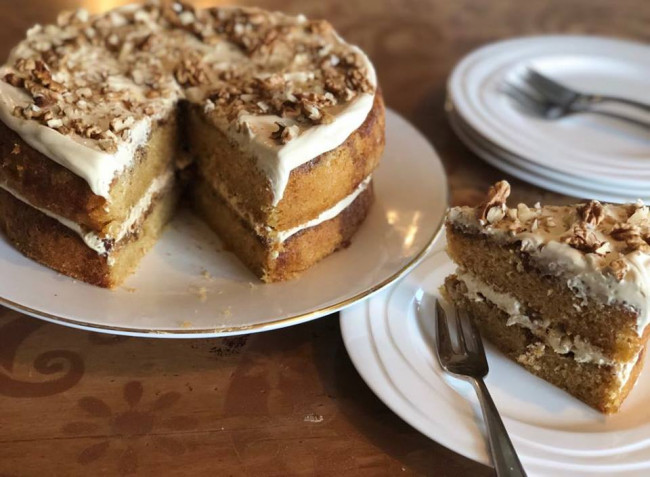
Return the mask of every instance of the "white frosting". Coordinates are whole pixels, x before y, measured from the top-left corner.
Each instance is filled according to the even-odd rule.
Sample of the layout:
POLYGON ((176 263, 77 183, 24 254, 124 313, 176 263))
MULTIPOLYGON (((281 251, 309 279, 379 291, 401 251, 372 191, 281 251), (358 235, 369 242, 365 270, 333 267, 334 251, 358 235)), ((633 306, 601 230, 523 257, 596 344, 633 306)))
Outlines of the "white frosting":
MULTIPOLYGON (((0 81, 0 119, 32 147, 85 180, 95 194, 110 200, 110 186, 118 174, 132 166, 135 150, 147 142, 155 116, 137 122, 127 140, 119 140, 116 153, 108 153, 98 148, 95 141, 75 135, 64 135, 32 120, 16 118, 12 113, 17 105, 25 106, 32 101, 22 90, 0 81)), ((282 146, 270 138, 270 132, 276 128, 275 121, 291 122, 276 116, 248 116, 244 118, 251 128, 251 134, 236 133, 232 123, 217 124, 222 131, 238 143, 244 151, 252 153, 257 159, 257 165, 268 178, 274 206, 282 199, 291 171, 320 155, 341 145, 365 120, 373 106, 375 93, 362 93, 336 109, 332 123, 314 125, 303 130, 301 134, 282 146)), ((124 71, 125 65, 93 47, 79 50, 68 61, 81 63, 88 68, 100 71, 110 70, 113 90, 130 89, 140 95, 142 88, 126 75, 147 77, 148 71, 124 71)), ((247 67, 242 53, 230 44, 223 42, 212 45, 201 44, 194 36, 188 35, 182 41, 199 51, 204 61, 216 67, 220 64, 242 64, 242 69, 247 67)), ((203 95, 191 88, 184 91, 176 85, 169 85, 172 91, 167 98, 156 99, 163 112, 170 112, 179 98, 203 95)), ((377 83, 375 70, 366 55, 356 47, 349 45, 349 49, 358 53, 365 68, 368 81, 375 87, 377 83)), ((313 73, 302 71, 285 73, 287 81, 300 82, 309 81, 313 73)), ((34 27, 27 38, 41 38, 45 41, 52 40, 48 27, 34 27)), ((29 56, 30 51, 23 43, 12 51, 9 64, 17 57, 29 56)), ((137 11, 137 6, 132 5, 108 13, 117 21, 124 13, 137 11)), ((154 32, 161 29, 142 11, 139 20, 154 32)), ((296 17, 295 22, 305 23, 304 17, 296 17)), ((0 76, 11 70, 3 67, 0 76)), ((335 40, 347 45, 339 36, 335 40)), ((280 14, 269 14, 273 17, 284 17, 280 14)), ((97 118, 104 117, 99 110, 97 118)), ((67 78, 57 78, 64 82, 67 78)))
POLYGON ((368 175, 357 187, 353 192, 328 209, 324 211, 315 218, 292 228, 281 230, 276 230, 265 224, 261 224, 255 221, 253 217, 244 209, 239 204, 235 198, 226 190, 222 183, 212 184, 212 186, 218 189, 222 198, 227 201, 231 209, 253 228, 258 235, 265 238, 275 244, 280 244, 289 238, 302 230, 318 225, 337 216, 351 204, 369 185, 372 179, 372 175, 368 175))
POLYGON ((638 355, 633 358, 635 359, 625 363, 620 363, 615 366, 615 373, 621 389, 626 385, 635 366, 640 355, 638 355))
POLYGON ((148 211, 154 198, 161 192, 171 186, 174 180, 174 172, 169 170, 153 180, 149 188, 141 198, 131 209, 127 217, 113 236, 102 236, 95 232, 87 230, 77 223, 52 212, 46 209, 34 206, 22 195, 3 184, 0 184, 0 188, 2 188, 18 199, 46 215, 54 219, 80 236, 87 246, 101 255, 110 255, 110 251, 106 247, 106 241, 110 240, 117 243, 131 232, 143 214, 148 211))
POLYGON ((532 321, 529 317, 522 313, 522 305, 512 294, 500 292, 471 274, 457 270, 457 278, 464 283, 468 290, 466 294, 467 298, 477 301, 488 301, 504 312, 510 315, 506 324, 508 326, 518 326, 528 329, 546 345, 550 347, 555 353, 562 354, 572 353, 576 362, 610 366, 619 383, 619 389, 624 387, 627 383, 640 354, 635 355, 632 359, 626 362, 615 361, 605 356, 601 348, 591 344, 578 336, 571 337, 552 328, 548 320, 538 320, 532 321))
MULTIPOLYGON (((66 136, 46 126, 33 121, 22 119, 11 114, 16 106, 26 106, 31 101, 23 91, 4 82, 0 81, 0 120, 19 135, 25 142, 38 151, 85 180, 94 194, 110 200, 110 190, 111 184, 117 175, 132 164, 136 149, 147 142, 150 132, 151 120, 147 119, 140 121, 134 126, 129 141, 120 142, 115 153, 109 154, 92 146, 94 141, 86 140, 78 136, 66 136)), ((4 73, 0 69, 0 76, 4 73)))
POLYGON ((570 352, 574 354, 574 358, 577 362, 594 363, 600 365, 615 365, 619 363, 605 356, 601 348, 587 342, 579 336, 570 336, 551 327, 549 320, 532 320, 522 312, 522 305, 512 294, 500 292, 470 273, 458 271, 457 276, 460 281, 464 283, 468 290, 466 296, 470 299, 477 301, 488 301, 504 312, 509 315, 507 326, 519 326, 530 330, 534 335, 542 340, 558 354, 566 354, 570 352))
POLYGON ((326 221, 333 219, 354 202, 354 201, 362 192, 366 190, 371 180, 371 176, 368 176, 365 180, 361 182, 357 188, 349 195, 330 208, 321 213, 318 217, 293 228, 276 232, 274 237, 277 242, 284 242, 290 237, 302 230, 318 225, 326 221))

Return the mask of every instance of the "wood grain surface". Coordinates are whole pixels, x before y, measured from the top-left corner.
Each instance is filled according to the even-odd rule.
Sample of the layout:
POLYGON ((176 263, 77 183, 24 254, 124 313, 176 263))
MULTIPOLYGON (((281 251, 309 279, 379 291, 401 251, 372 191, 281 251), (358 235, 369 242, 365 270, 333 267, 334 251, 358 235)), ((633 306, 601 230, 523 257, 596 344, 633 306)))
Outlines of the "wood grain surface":
MULTIPOLYGON (((212 340, 157 340, 116 337, 63 328, 0 308, 0 476, 85 475, 379 476, 383 475, 492 476, 492 470, 458 455, 417 433, 389 410, 369 390, 351 364, 341 340, 337 315, 288 329, 263 334, 212 340)), ((591 33, 650 41, 650 3, 646 0, 554 0, 548 1, 484 0, 255 0, 241 3, 329 19, 348 40, 367 50, 376 66, 387 104, 411 120, 435 146, 446 165, 453 204, 471 204, 480 199, 488 185, 506 175, 482 163, 463 146, 448 127, 443 110, 446 79, 454 64, 465 54, 479 46, 502 38, 545 33, 591 33)), ((60 9, 81 7, 100 12, 128 2, 105 0, 0 0, 0 53, 3 59, 31 24, 52 22, 60 9)), ((560 203, 572 200, 512 179, 514 200, 560 203)), ((221 2, 206 0, 194 2, 199 7, 221 2)))

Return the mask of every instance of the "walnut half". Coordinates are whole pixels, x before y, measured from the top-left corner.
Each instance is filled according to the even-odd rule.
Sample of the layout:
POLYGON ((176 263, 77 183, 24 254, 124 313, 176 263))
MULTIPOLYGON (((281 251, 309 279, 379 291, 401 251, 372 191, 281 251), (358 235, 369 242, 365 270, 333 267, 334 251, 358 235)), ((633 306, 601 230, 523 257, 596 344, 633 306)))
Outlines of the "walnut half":
POLYGON ((507 181, 500 181, 490 187, 486 200, 479 206, 478 213, 479 220, 482 224, 486 223, 494 223, 502 219, 505 215, 505 207, 507 198, 509 197, 511 188, 507 181))
POLYGON ((586 228, 585 224, 582 223, 575 225, 568 235, 562 237, 561 241, 578 250, 587 253, 596 253, 601 254, 606 252, 605 247, 606 242, 598 240, 595 234, 586 228))
POLYGON ((274 123, 278 126, 277 130, 272 132, 271 137, 273 139, 278 143, 283 145, 287 143, 297 136, 298 132, 298 127, 294 125, 295 126, 288 126, 279 122, 274 123))
POLYGON ((605 216, 605 212, 603 207, 600 202, 595 200, 591 200, 591 201, 577 208, 577 211, 582 221, 583 222, 593 227, 595 227, 602 221, 605 216))

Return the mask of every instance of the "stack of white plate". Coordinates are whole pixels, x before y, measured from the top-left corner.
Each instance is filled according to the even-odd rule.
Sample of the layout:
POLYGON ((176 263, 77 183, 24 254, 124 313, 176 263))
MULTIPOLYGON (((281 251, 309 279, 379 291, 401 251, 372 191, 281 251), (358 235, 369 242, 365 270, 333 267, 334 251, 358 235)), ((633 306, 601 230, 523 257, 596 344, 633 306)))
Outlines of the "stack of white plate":
POLYGON ((525 68, 532 68, 568 86, 581 91, 623 97, 648 103, 650 99, 650 46, 626 41, 587 36, 545 36, 522 38, 495 43, 472 52, 457 65, 449 79, 447 109, 451 125, 462 141, 485 161, 511 175, 541 187, 567 195, 613 202, 626 202, 640 199, 650 201, 650 130, 625 122, 593 114, 577 114, 558 120, 547 120, 529 115, 502 91, 506 81, 516 82, 525 68))

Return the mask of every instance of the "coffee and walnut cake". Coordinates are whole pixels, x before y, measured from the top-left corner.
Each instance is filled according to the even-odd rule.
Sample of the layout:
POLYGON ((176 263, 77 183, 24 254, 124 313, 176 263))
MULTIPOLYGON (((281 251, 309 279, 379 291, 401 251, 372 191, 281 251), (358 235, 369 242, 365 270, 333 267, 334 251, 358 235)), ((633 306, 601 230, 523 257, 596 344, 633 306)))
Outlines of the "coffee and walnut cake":
POLYGON ((104 287, 116 287, 131 273, 173 215, 179 196, 186 192, 196 209, 227 245, 261 279, 268 282, 289 279, 347 243, 366 216, 373 199, 372 172, 378 164, 384 146, 384 108, 373 67, 364 52, 340 39, 329 23, 252 8, 219 7, 200 10, 182 3, 151 1, 143 5, 131 5, 95 16, 82 11, 61 13, 56 24, 31 28, 0 71, 0 227, 20 252, 64 274, 104 287))
POLYGON ((467 310, 475 319, 484 336, 508 356, 536 375, 559 387, 604 413, 616 412, 632 388, 642 367, 643 357, 650 329, 650 209, 641 203, 622 205, 602 204, 596 201, 571 206, 527 206, 523 203, 510 208, 505 204, 511 189, 503 180, 492 187, 486 200, 478 208, 456 207, 449 210, 446 221, 449 256, 459 265, 457 272, 445 280, 445 293, 456 305, 467 310))

